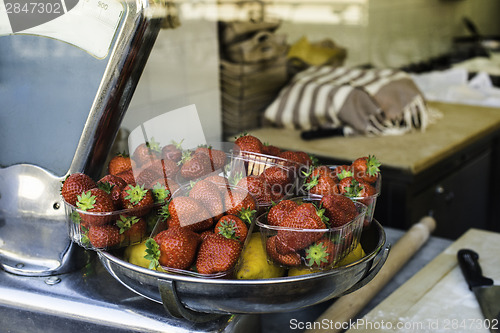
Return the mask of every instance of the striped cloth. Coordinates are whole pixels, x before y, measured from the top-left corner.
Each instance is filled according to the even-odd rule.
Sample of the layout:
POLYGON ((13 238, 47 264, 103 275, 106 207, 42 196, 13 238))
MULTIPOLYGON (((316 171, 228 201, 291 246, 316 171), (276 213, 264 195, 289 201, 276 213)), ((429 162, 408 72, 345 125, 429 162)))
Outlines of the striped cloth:
POLYGON ((265 122, 269 122, 274 126, 294 129, 309 130, 331 128, 344 128, 344 133, 351 133, 373 135, 397 135, 405 133, 415 128, 423 131, 430 122, 432 115, 425 103, 423 96, 409 75, 404 72, 393 69, 362 69, 342 67, 320 66, 312 66, 294 76, 290 83, 283 88, 278 96, 266 109, 264 113, 265 122))

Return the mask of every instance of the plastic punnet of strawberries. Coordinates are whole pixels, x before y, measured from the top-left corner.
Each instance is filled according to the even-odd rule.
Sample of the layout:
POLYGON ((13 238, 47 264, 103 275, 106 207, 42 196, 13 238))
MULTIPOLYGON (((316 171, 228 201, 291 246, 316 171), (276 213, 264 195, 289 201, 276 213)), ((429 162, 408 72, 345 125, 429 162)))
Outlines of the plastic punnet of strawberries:
POLYGON ((351 164, 339 165, 314 165, 305 173, 306 179, 303 186, 306 193, 313 196, 320 196, 332 194, 339 194, 351 198, 352 200, 364 203, 368 208, 364 224, 366 227, 370 224, 373 218, 376 202, 381 190, 381 186, 382 178, 380 170, 381 164, 375 156, 370 155, 355 159, 351 164))

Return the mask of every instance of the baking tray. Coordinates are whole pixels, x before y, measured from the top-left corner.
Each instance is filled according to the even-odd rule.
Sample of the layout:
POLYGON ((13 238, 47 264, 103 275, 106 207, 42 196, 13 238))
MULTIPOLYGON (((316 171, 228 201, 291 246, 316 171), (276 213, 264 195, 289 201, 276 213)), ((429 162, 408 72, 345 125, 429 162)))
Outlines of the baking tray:
POLYGON ((351 293, 370 282, 384 264, 391 246, 386 245, 386 235, 380 223, 374 220, 370 226, 364 229, 361 238, 361 243, 367 254, 364 258, 351 264, 324 272, 299 276, 257 280, 209 279, 178 275, 154 271, 131 264, 106 251, 98 251, 98 257, 110 274, 127 288, 155 302, 162 303, 169 314, 175 317, 181 317, 196 322, 212 320, 223 314, 255 314, 285 312, 296 310, 351 293))

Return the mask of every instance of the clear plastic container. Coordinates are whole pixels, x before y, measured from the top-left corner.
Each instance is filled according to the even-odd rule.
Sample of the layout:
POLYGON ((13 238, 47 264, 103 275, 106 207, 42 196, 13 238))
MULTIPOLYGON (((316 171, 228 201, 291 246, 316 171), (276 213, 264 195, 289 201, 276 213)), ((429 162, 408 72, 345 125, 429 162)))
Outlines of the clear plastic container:
MULTIPOLYGON (((322 229, 309 229, 289 228, 270 225, 267 221, 267 213, 261 215, 257 218, 256 225, 259 229, 261 235, 261 239, 267 252, 268 261, 288 269, 292 268, 322 270, 327 270, 332 268, 359 244, 360 239, 363 228, 363 223, 367 207, 363 204, 358 202, 354 202, 358 215, 352 220, 340 227, 333 227, 322 229), (325 251, 326 255, 319 253, 322 260, 313 260, 319 256, 317 251, 325 251)), ((298 197, 291 199, 299 204, 304 203, 314 203, 318 208, 320 197, 298 197)))

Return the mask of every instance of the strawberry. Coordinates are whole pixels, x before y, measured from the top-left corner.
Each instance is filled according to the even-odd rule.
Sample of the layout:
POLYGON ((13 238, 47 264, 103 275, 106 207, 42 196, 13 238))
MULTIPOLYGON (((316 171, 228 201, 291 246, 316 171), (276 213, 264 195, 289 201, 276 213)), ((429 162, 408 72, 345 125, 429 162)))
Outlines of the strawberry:
POLYGON ((200 153, 194 154, 186 153, 181 161, 182 165, 180 169, 180 173, 182 177, 188 180, 196 179, 208 174, 212 171, 211 168, 211 162, 209 156, 205 154, 200 153))
POLYGON ((153 168, 155 167, 152 167, 144 169, 137 175, 136 180, 136 185, 138 185, 142 186, 146 188, 150 188, 151 183, 156 180, 162 176, 161 169, 160 170, 153 168))
POLYGON ((281 198, 282 196, 291 191, 292 179, 290 176, 288 171, 283 167, 274 165, 267 168, 260 174, 260 177, 264 179, 266 183, 268 183, 270 187, 273 200, 281 198))
POLYGON ((313 165, 313 160, 310 155, 302 151, 297 151, 295 152, 294 152, 299 163, 307 167, 309 167, 313 165))
POLYGON ((226 272, 233 268, 238 260, 242 250, 242 244, 238 241, 234 239, 229 239, 220 234, 213 233, 207 236, 203 242, 201 243, 196 261, 196 269, 201 274, 213 274, 222 272, 226 272))
POLYGON ((225 152, 221 150, 215 149, 209 146, 200 146, 195 150, 195 154, 200 153, 207 155, 209 157, 211 164, 211 171, 219 170, 223 168, 226 164, 227 156, 225 152))
POLYGON ((301 259, 300 255, 296 252, 292 252, 285 254, 281 254, 277 252, 276 246, 277 236, 273 236, 268 238, 266 242, 266 251, 269 257, 275 262, 282 265, 289 267, 299 266, 301 263, 301 259))
POLYGON ((180 168, 177 163, 171 160, 161 159, 155 159, 150 161, 141 168, 142 171, 148 170, 152 170, 157 174, 164 177, 169 178, 174 178, 177 174, 180 168))
POLYGON ((169 228, 173 226, 178 226, 195 231, 203 231, 212 227, 213 225, 213 220, 208 211, 201 202, 190 197, 186 196, 179 196, 173 198, 167 206, 162 207, 161 211, 162 211, 164 217, 167 217, 169 228))
POLYGON ((161 150, 158 143, 152 137, 149 142, 143 143, 136 147, 132 156, 132 159, 140 166, 145 164, 160 157, 161 150))
POLYGON ((289 200, 284 200, 271 207, 268 213, 267 218, 267 223, 270 225, 277 226, 281 225, 281 223, 286 215, 287 215, 299 205, 295 201, 289 200))
POLYGON ((368 183, 373 183, 377 180, 380 169, 381 163, 377 160, 375 156, 370 155, 367 157, 362 157, 357 159, 353 161, 352 166, 355 178, 360 179, 368 183))
POLYGON ((88 231, 87 237, 92 245, 96 248, 104 249, 114 247, 119 245, 122 241, 124 237, 120 233, 119 228, 113 225, 106 224, 108 225, 91 225, 88 231))
POLYGON ((364 197, 368 197, 376 194, 376 190, 374 186, 361 180, 359 181, 351 177, 347 177, 342 179, 339 183, 339 189, 341 194, 348 197, 353 198, 364 197))
POLYGON ((211 217, 215 220, 219 220, 222 216, 224 212, 224 205, 222 199, 222 195, 218 187, 213 183, 205 180, 201 180, 193 184, 192 188, 189 193, 189 197, 190 197, 201 202, 208 211, 211 217))
POLYGON ((116 155, 109 161, 108 166, 108 173, 114 175, 118 175, 118 174, 132 169, 135 165, 135 161, 132 160, 128 154, 123 153, 119 153, 116 155))
POLYGON ((111 198, 105 191, 99 188, 93 188, 88 191, 83 193, 77 197, 78 199, 76 205, 80 210, 85 211, 80 213, 81 219, 90 225, 101 225, 105 224, 109 222, 113 219, 113 215, 107 214, 101 215, 87 214, 83 212, 92 213, 109 213, 114 211, 115 207, 111 198))
POLYGON ((264 150, 264 146, 262 142, 256 137, 245 133, 238 137, 237 137, 234 143, 238 146, 241 151, 255 153, 262 154, 264 150))
POLYGON ((161 155, 163 159, 168 160, 170 160, 176 163, 180 161, 182 157, 182 141, 178 143, 173 141, 171 142, 173 143, 165 145, 162 149, 161 155))
POLYGON ((71 205, 75 206, 77 201, 77 196, 92 189, 96 187, 95 181, 91 179, 88 175, 81 173, 73 173, 67 177, 62 183, 61 194, 65 201, 71 205))
POLYGON ((244 177, 238 181, 237 186, 247 190, 256 200, 258 204, 265 204, 271 202, 271 188, 269 184, 264 179, 259 176, 251 175, 244 177))
POLYGON ((307 178, 306 183, 304 184, 306 191, 312 194, 322 195, 333 194, 338 194, 339 191, 336 180, 331 170, 326 166, 318 166, 309 171, 310 172, 306 174, 307 178))
POLYGON ((189 268, 195 260, 198 246, 201 239, 199 235, 192 231, 178 226, 174 226, 159 233, 155 238, 159 240, 159 248, 160 256, 156 255, 158 261, 162 266, 177 269, 181 269, 185 270, 189 268))
POLYGON ((263 143, 263 148, 264 146, 263 153, 265 154, 273 156, 277 156, 281 153, 281 149, 273 145, 271 145, 268 143, 263 143))
POLYGON ((302 203, 288 214, 281 223, 280 226, 289 229, 298 229, 296 230, 278 230, 276 242, 276 248, 279 253, 284 254, 303 249, 324 236, 324 232, 316 231, 303 231, 303 229, 325 229, 326 225, 323 221, 322 212, 317 210, 312 203, 302 203))
POLYGON ((317 268, 319 267, 323 268, 331 266, 334 262, 337 257, 338 249, 336 244, 331 241, 328 237, 323 237, 305 249, 305 253, 306 265, 313 268, 317 268))
POLYGON ((332 227, 340 227, 354 219, 358 214, 355 204, 352 200, 342 195, 326 195, 321 198, 320 203, 325 210, 325 215, 329 218, 329 222, 332 227))
POLYGON ((218 188, 221 193, 221 194, 226 192, 230 187, 230 183, 228 179, 223 176, 222 176, 215 174, 211 174, 204 178, 202 178, 206 181, 208 181, 214 183, 218 188))
POLYGON ((257 212, 257 203, 255 199, 247 190, 240 188, 232 188, 224 193, 224 198, 223 198, 226 211, 227 214, 238 215, 244 210, 253 211, 257 212))
POLYGON ((137 185, 134 186, 129 184, 122 190, 121 195, 122 206, 126 209, 131 209, 134 211, 130 213, 135 216, 143 216, 147 214, 151 209, 154 202, 152 191, 143 187, 145 186, 137 185))
POLYGON ((121 229, 119 231, 124 237, 124 241, 128 244, 132 244, 141 242, 146 233, 147 228, 147 224, 145 220, 136 216, 132 216, 120 215, 120 218, 116 222, 116 226, 121 229))
POLYGON ((119 177, 124 180, 127 184, 136 186, 136 183, 132 168, 131 170, 130 168, 129 170, 127 170, 116 175, 119 177))
POLYGON ((248 228, 246 224, 243 220, 236 216, 232 215, 225 215, 219 219, 215 226, 214 231, 216 233, 222 234, 225 238, 235 239, 244 244, 248 232, 248 228))
POLYGON ((108 174, 101 178, 97 183, 97 187, 103 190, 110 195, 116 210, 121 208, 121 192, 127 184, 123 179, 115 175, 108 174))
POLYGON ((287 160, 284 164, 289 167, 296 169, 301 165, 303 165, 304 158, 299 154, 295 152, 291 151, 282 151, 278 156, 279 158, 287 160))
POLYGON ((179 188, 179 185, 173 180, 166 179, 161 177, 152 182, 148 187, 152 190, 153 198, 155 203, 164 203, 168 201, 171 197, 174 192, 179 188))

